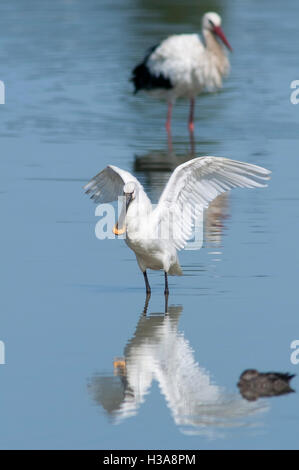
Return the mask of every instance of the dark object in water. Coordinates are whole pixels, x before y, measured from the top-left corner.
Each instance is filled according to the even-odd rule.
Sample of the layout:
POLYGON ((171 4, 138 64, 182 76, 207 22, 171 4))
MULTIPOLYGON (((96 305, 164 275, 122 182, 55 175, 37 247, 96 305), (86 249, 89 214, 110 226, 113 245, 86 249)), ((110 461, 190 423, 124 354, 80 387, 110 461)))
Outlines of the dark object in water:
POLYGON ((249 401, 254 401, 260 397, 266 397, 277 396, 295 392, 290 386, 289 382, 296 374, 271 372, 261 373, 254 369, 246 369, 241 375, 237 385, 243 398, 249 401))
POLYGON ((131 80, 134 84, 135 88, 135 95, 138 91, 143 89, 148 91, 155 89, 163 89, 167 90, 172 88, 173 86, 169 78, 166 77, 162 74, 157 75, 152 73, 148 66, 147 62, 150 56, 160 45, 159 44, 152 47, 145 56, 144 60, 133 69, 132 74, 131 80))

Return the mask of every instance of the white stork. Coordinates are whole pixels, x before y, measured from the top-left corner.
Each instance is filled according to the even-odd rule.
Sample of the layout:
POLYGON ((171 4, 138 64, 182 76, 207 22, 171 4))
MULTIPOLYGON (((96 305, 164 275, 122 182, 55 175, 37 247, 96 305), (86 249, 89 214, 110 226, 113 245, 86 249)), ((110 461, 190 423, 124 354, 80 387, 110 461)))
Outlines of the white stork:
POLYGON ((166 129, 170 133, 172 108, 176 98, 185 98, 190 99, 189 129, 192 134, 194 130, 194 106, 196 96, 205 91, 212 92, 222 87, 222 78, 229 73, 229 62, 224 47, 216 38, 221 39, 228 49, 232 50, 230 45, 221 27, 221 18, 216 12, 208 12, 203 16, 202 25, 203 42, 197 34, 190 34, 172 35, 156 46, 152 47, 142 62, 134 68, 131 79, 135 86, 135 93, 142 89, 158 98, 166 99, 168 106, 166 129))

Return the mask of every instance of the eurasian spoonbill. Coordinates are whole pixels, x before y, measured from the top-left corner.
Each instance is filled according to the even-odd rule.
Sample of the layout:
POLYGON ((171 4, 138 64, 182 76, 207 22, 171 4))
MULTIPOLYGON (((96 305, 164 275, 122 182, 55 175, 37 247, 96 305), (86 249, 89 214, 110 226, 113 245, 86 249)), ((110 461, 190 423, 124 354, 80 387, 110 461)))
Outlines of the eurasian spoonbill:
POLYGON ((165 296, 169 294, 168 283, 168 274, 181 276, 182 272, 178 258, 177 251, 183 249, 192 235, 194 225, 210 202, 220 194, 235 187, 245 187, 249 188, 266 186, 265 181, 269 179, 270 171, 264 168, 251 164, 220 157, 205 156, 193 159, 178 166, 171 175, 162 193, 157 206, 153 208, 152 204, 139 181, 130 173, 115 166, 109 165, 92 179, 84 188, 91 197, 95 203, 106 203, 114 201, 123 195, 124 201, 118 221, 112 231, 117 235, 124 234, 127 245, 134 251, 139 266, 144 276, 147 296, 151 291, 146 270, 163 270, 165 274, 165 296))

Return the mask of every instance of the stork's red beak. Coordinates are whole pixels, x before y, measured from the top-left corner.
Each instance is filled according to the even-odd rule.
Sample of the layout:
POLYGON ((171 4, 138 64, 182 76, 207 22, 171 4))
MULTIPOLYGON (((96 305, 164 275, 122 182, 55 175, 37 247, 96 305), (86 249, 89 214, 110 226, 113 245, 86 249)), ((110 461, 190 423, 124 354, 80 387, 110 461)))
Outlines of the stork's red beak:
POLYGON ((229 43, 221 27, 219 26, 214 26, 213 30, 215 34, 219 37, 230 51, 232 51, 232 48, 229 43))

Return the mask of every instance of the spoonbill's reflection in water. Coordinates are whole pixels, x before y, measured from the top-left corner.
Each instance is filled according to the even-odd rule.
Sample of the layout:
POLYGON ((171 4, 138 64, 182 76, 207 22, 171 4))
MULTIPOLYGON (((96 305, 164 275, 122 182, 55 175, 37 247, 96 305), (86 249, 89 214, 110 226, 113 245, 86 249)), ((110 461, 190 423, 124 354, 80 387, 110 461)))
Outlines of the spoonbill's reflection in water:
POLYGON ((269 409, 266 401, 249 402, 243 399, 238 393, 230 394, 212 381, 210 374, 196 362, 192 348, 182 332, 178 332, 178 323, 182 310, 182 306, 169 306, 169 315, 155 314, 147 316, 143 313, 138 322, 135 333, 125 346, 123 358, 117 358, 114 362, 114 375, 108 376, 96 375, 89 381, 89 391, 95 402, 102 406, 115 425, 128 418, 137 414, 139 408, 146 398, 154 381, 157 381, 162 394, 165 398, 175 423, 184 434, 202 434, 208 437, 224 437, 223 428, 251 426, 257 424, 252 421, 252 417, 258 413, 269 409))

